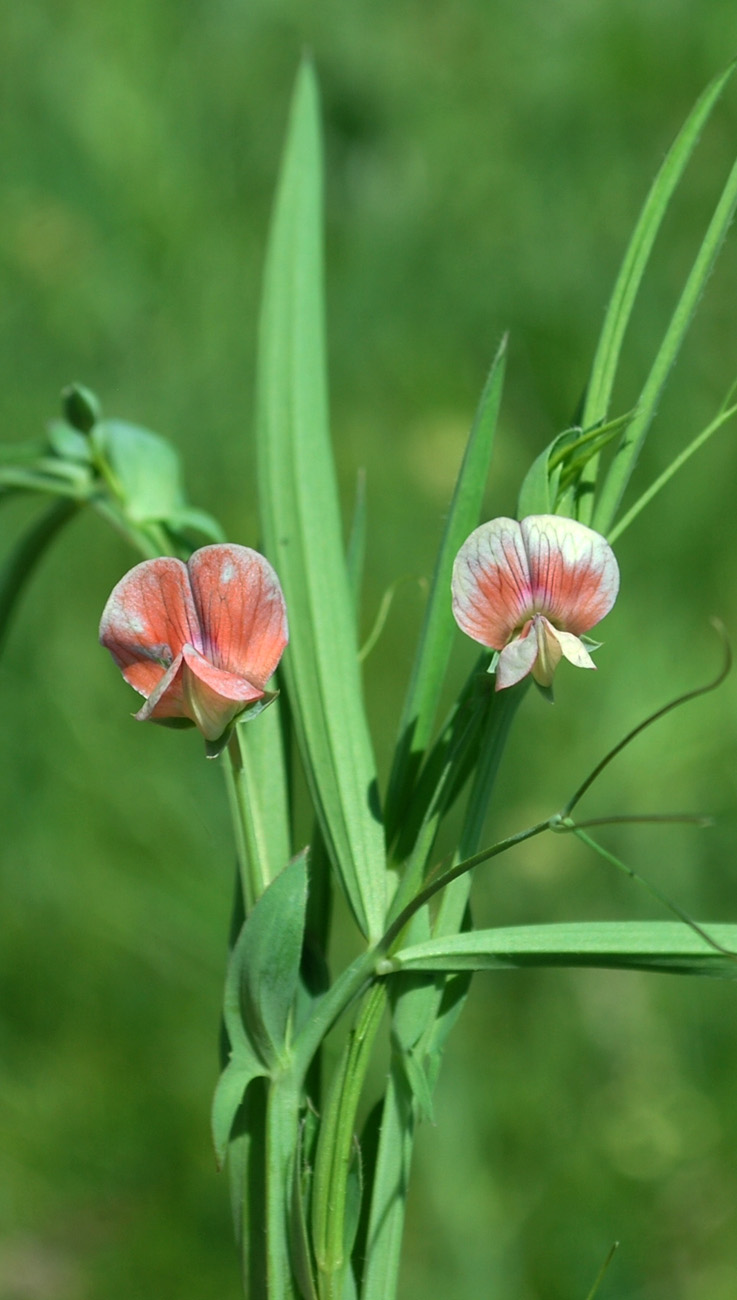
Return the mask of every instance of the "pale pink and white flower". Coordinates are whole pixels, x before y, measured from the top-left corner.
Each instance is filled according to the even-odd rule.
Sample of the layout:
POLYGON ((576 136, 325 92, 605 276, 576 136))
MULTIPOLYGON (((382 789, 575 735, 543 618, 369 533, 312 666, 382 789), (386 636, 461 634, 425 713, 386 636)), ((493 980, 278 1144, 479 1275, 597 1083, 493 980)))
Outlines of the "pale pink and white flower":
POLYGON ((220 739, 226 740, 232 721, 247 710, 258 711, 275 697, 265 689, 278 664, 288 639, 285 602, 277 575, 262 554, 244 546, 227 544, 202 547, 186 563, 174 558, 158 558, 139 563, 118 582, 106 604, 100 626, 100 641, 111 653, 126 680, 147 700, 135 718, 177 724, 195 723, 216 753, 220 739))
POLYGON ((550 688, 556 667, 563 656, 577 667, 596 668, 581 637, 607 614, 616 600, 620 575, 613 550, 602 536, 579 522, 556 515, 537 515, 518 521, 502 517, 479 526, 461 547, 454 564, 452 580, 452 611, 459 626, 468 636, 499 653, 496 665, 496 690, 512 686, 529 674, 542 688, 550 688))

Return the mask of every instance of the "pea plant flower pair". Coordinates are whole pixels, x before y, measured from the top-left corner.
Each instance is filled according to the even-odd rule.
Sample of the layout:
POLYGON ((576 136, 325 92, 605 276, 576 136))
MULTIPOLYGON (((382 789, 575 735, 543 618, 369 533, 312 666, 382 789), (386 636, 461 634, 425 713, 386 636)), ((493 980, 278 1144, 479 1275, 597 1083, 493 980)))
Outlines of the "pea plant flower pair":
POLYGON ((219 752, 226 743, 232 723, 241 715, 253 716, 276 697, 265 686, 277 667, 289 638, 285 602, 277 575, 264 557, 248 547, 220 543, 198 549, 185 565, 180 559, 164 557, 140 562, 117 583, 106 604, 100 626, 100 642, 110 651, 127 682, 146 699, 135 718, 177 725, 196 725, 206 739, 210 756, 219 752))
POLYGON ((601 535, 577 521, 553 515, 535 515, 518 521, 502 517, 481 525, 467 538, 455 560, 452 579, 453 612, 459 627, 473 639, 496 652, 496 690, 512 687, 529 674, 544 691, 551 687, 555 670, 563 656, 576 667, 595 668, 589 652, 598 646, 581 638, 610 611, 617 597, 619 582, 618 566, 611 547, 601 535))
MULTIPOLYGON (((279 663, 288 638, 285 602, 277 576, 267 560, 249 547, 215 544, 195 551, 188 563, 166 557, 140 562, 115 586, 102 615, 100 637, 129 683, 147 699, 135 717, 140 720, 197 725, 214 753, 222 746, 233 720, 246 713, 255 714, 275 697, 264 688, 279 663)), ((607 614, 618 596, 619 570, 611 547, 597 532, 573 520, 542 514, 520 521, 500 517, 478 527, 461 547, 453 568, 452 609, 459 627, 473 639, 496 651, 496 690, 511 687, 529 674, 542 688, 549 688, 562 656, 578 667, 595 668, 582 636, 607 614)))

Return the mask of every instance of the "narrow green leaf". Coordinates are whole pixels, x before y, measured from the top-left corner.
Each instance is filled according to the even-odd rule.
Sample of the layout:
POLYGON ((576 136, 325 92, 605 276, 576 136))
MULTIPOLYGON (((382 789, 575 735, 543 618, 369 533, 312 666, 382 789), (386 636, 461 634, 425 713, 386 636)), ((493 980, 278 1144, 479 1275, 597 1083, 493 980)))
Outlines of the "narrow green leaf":
POLYGON ((361 930, 375 939, 381 934, 385 907, 385 852, 377 796, 376 768, 362 700, 353 605, 344 556, 335 472, 329 441, 323 310, 321 155, 316 81, 311 66, 305 63, 299 72, 269 241, 259 337, 257 416, 260 506, 266 549, 279 574, 289 610, 291 643, 282 663, 309 784, 328 849, 361 930))
POLYGON ((586 1300, 594 1300, 598 1294, 602 1283, 611 1264, 615 1254, 619 1246, 619 1242, 614 1242, 610 1248, 591 1289, 586 1300))
POLYGON ((399 727, 399 733, 386 801, 387 840, 391 842, 407 802, 432 731, 441 687, 450 654, 455 628, 451 610, 450 585, 453 563, 459 548, 478 523, 488 476, 505 370, 507 340, 505 336, 492 363, 477 409, 454 492, 436 564, 413 668, 399 727))
POLYGON ((582 422, 585 428, 605 418, 609 407, 624 336, 655 239, 672 197, 698 141, 701 132, 734 69, 734 62, 708 85, 692 110, 661 165, 646 200, 624 257, 607 310, 595 354, 585 399, 582 422))
MULTIPOLYGON (((535 966, 606 967, 737 978, 737 960, 713 949, 699 936, 680 923, 623 921, 561 924, 481 930, 433 939, 398 952, 392 959, 396 970, 456 971, 467 970, 494 970, 535 966)), ((737 953, 737 925, 709 924, 704 927, 721 946, 737 953)))
POLYGON ((0 651, 3 646, 11 620, 19 599, 37 564, 45 551, 64 525, 72 518, 78 507, 74 501, 62 500, 55 503, 32 523, 12 549, 0 568, 0 651))
POLYGON ((366 471, 360 470, 357 476, 353 513, 346 555, 346 561, 349 583, 352 591, 357 630, 357 635, 360 635, 360 615, 361 593, 365 561, 366 539, 366 471))
POLYGON ((415 1123, 412 1095, 404 1072, 396 1061, 391 1066, 382 1115, 380 1143, 373 1180, 371 1208, 366 1237, 366 1254, 361 1291, 361 1300, 393 1300, 396 1295, 415 1123))
POLYGON ((255 1052, 268 1070, 283 1061, 287 1048, 288 1029, 298 983, 307 895, 306 849, 289 863, 263 893, 245 922, 232 952, 227 972, 224 1005, 224 1020, 234 1055, 243 1047, 255 1052))
POLYGON ((613 523, 621 500, 652 422, 670 371, 679 353, 704 288, 725 239, 737 206, 737 162, 730 173, 712 218, 637 404, 636 415, 624 435, 611 464, 594 511, 594 527, 606 535, 613 523))
POLYGON ((737 413, 737 405, 733 405, 722 411, 675 457, 670 464, 653 482, 649 487, 626 512, 609 532, 609 541, 613 544, 648 504, 669 481, 710 438, 724 424, 737 413))
POLYGON ((238 723, 230 739, 224 767, 238 838, 238 852, 243 892, 249 912, 262 893, 290 859, 291 849, 289 830, 290 823, 279 699, 277 699, 252 723, 238 723))
POLYGON ((369 993, 335 1070, 322 1116, 315 1159, 312 1201, 312 1234, 321 1300, 327 1300, 341 1291, 360 1216, 360 1185, 355 1184, 359 1171, 354 1168, 353 1187, 349 1190, 350 1173, 355 1153, 355 1120, 360 1097, 376 1036, 386 1005, 386 988, 378 983, 369 993))

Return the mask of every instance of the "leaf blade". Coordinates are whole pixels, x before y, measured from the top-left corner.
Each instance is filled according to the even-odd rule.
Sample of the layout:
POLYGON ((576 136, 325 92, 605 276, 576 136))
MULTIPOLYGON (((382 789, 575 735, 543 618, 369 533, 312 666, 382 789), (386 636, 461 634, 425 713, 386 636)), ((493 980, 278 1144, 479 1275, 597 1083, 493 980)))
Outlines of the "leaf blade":
POLYGON ((455 627, 450 604, 450 584, 453 562, 460 546, 478 522, 489 469, 505 371, 507 339, 505 335, 492 362, 476 412, 456 484, 434 572, 416 655, 399 726, 399 738, 387 792, 386 817, 389 838, 413 782, 419 760, 430 738, 440 689, 449 658, 455 627))
POLYGON ((328 849, 361 930, 374 938, 380 935, 385 907, 385 856, 382 825, 376 807, 376 768, 361 693, 353 607, 343 549, 335 471, 329 442, 322 292, 322 169, 316 80, 309 64, 304 63, 298 77, 270 235, 260 325, 257 382, 257 427, 260 505, 266 548, 280 576, 288 607, 293 639, 282 663, 308 779, 328 849))
POLYGON ((606 313, 595 354, 585 400, 582 423, 586 428, 607 416, 624 336, 655 239, 672 197, 698 141, 699 136, 734 69, 733 63, 709 83, 686 120, 664 160, 652 184, 624 257, 606 313))
MULTIPOLYGON (((676 922, 625 922, 574 923, 479 930, 433 939, 398 952, 393 959, 397 970, 496 970, 530 966, 598 966, 737 978, 737 961, 714 949, 686 926, 676 922)), ((725 948, 737 951, 737 925, 719 924, 707 927, 708 933, 725 948)))

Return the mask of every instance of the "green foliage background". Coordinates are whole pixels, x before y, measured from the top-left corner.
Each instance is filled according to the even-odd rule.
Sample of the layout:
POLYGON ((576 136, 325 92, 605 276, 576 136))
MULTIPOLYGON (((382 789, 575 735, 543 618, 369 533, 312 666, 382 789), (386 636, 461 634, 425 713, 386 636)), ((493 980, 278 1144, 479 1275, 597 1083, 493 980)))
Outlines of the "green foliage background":
MULTIPOLYGON (((429 574, 475 400, 503 329, 512 330, 508 374, 488 514, 512 513, 522 473, 576 407, 619 259, 656 166, 697 95, 732 52, 734 5, 581 0, 551 5, 451 0, 299 5, 296 0, 50 4, 5 8, 0 58, 1 438, 38 435, 64 383, 79 378, 101 394, 106 411, 168 433, 182 450, 191 498, 223 519, 233 540, 256 544, 252 411, 256 314, 267 221, 295 65, 305 44, 313 50, 323 87, 328 169, 328 293, 334 440, 348 510, 358 467, 368 470, 369 548, 364 625, 367 631, 386 585, 408 574, 365 675, 372 723, 384 773, 421 611, 420 577, 429 574)), ((197 737, 132 724, 133 699, 95 640, 100 609, 131 555, 92 518, 80 518, 59 541, 20 611, 0 672, 4 745, 0 789, 0 1296, 5 1300, 238 1297, 225 1183, 215 1173, 208 1131, 233 863, 218 765, 205 763, 197 737)), ((600 1296, 653 1300, 732 1300, 737 1291, 737 1210, 734 986, 630 974, 528 972, 478 978, 444 1065, 434 1125, 420 1132, 409 1216, 402 1300, 437 1296, 583 1300, 612 1241, 623 1242, 600 1296)), ((488 836, 495 837, 557 808, 601 752, 649 709, 710 676, 719 654, 707 617, 717 611, 737 634, 735 486, 737 434, 728 426, 621 541, 621 600, 606 624, 597 675, 562 670, 555 709, 530 694, 516 728, 488 836)), ((590 812, 702 809, 719 814, 715 830, 625 828, 605 840, 702 919, 737 920, 736 680, 667 722, 617 762, 587 806, 590 812)), ((565 838, 550 838, 488 868, 475 882, 475 916, 481 924, 653 915, 650 900, 565 838)), ((616 412, 632 405, 735 152, 737 88, 717 110, 660 240, 628 345, 616 412)), ((737 248, 732 237, 713 277, 637 475, 640 488, 710 419, 737 370, 737 248)), ((3 508, 3 546, 30 513, 26 505, 3 508)), ((456 685, 473 652, 459 643, 456 685)))

